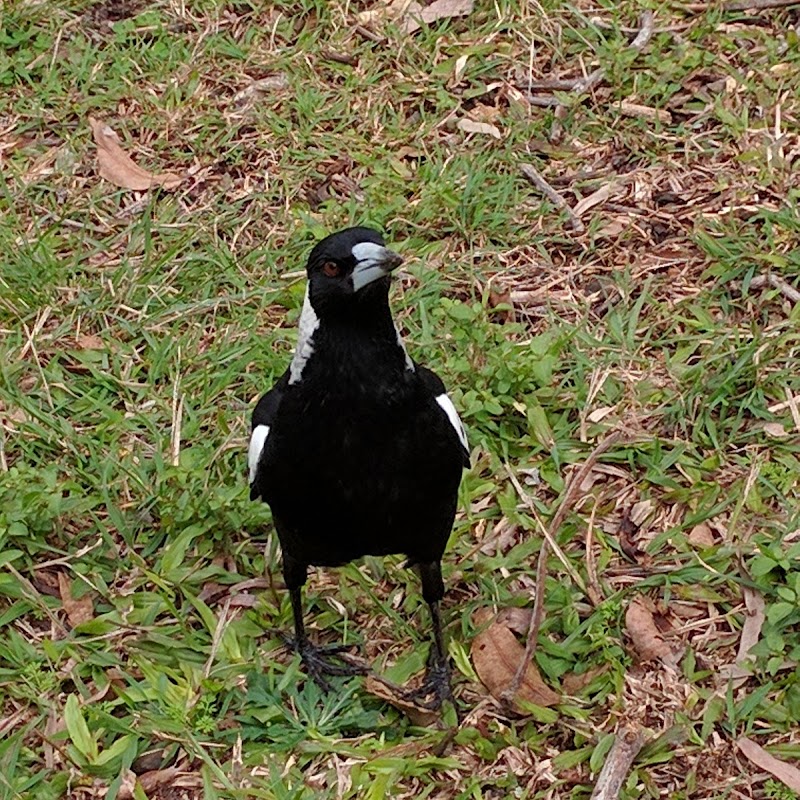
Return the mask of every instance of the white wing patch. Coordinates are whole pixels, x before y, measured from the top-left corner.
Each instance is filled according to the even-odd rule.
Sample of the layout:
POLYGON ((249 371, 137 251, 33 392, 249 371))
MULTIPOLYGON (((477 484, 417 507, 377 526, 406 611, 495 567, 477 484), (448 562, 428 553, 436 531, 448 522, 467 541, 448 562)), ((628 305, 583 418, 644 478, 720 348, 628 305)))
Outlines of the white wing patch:
POLYGON ((248 455, 249 473, 249 483, 252 484, 255 478, 259 461, 270 430, 268 425, 257 425, 251 436, 248 455))
POLYGON ((444 411, 447 416, 450 423, 455 430, 462 445, 464 446, 465 450, 469 450, 466 434, 462 423, 452 402, 447 394, 444 393, 437 396, 435 399, 438 404, 444 411))
POLYGON ((289 385, 297 384, 301 379, 305 365, 313 353, 313 335, 319 326, 320 322, 310 302, 308 286, 306 290, 302 311, 299 322, 299 330, 296 348, 290 367, 290 374, 289 385))

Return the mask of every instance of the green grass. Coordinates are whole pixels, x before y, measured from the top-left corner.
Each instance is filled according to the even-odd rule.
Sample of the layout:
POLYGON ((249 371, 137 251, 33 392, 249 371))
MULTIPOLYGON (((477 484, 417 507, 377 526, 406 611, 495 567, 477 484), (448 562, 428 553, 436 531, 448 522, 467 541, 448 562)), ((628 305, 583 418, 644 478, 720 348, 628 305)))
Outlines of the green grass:
MULTIPOLYGON (((625 49, 640 12, 638 3, 478 2, 471 16, 434 24, 407 38, 389 23, 376 44, 352 30, 364 2, 186 3, 91 3, 11 3, 0 12, 0 727, 0 798, 123 797, 311 798, 588 796, 622 714, 641 719, 649 738, 623 787, 623 796, 728 797, 736 768, 747 772, 753 797, 788 797, 785 787, 747 764, 733 743, 745 734, 788 761, 800 757, 796 721, 800 716, 800 425, 785 400, 800 395, 800 304, 753 279, 771 272, 796 288, 800 269, 795 133, 800 66, 792 12, 682 14, 680 4, 653 3, 658 31, 638 59, 625 49), (461 704, 468 713, 457 729, 419 727, 353 680, 327 698, 306 682, 277 637, 292 624, 267 507, 248 502, 245 455, 251 406, 289 362, 302 298, 304 258, 321 234, 351 223, 376 225, 408 260, 391 298, 411 352, 441 373, 468 429, 473 455, 446 561, 446 617, 461 704), (477 610, 531 606, 542 521, 552 517, 571 471, 616 424, 627 437, 604 456, 555 539, 582 582, 551 557, 536 664, 552 687, 590 675, 555 708, 512 719, 486 695, 469 657, 477 610), (111 123, 139 165, 190 174, 176 192, 121 191, 97 176, 88 115, 111 123), (528 105, 507 88, 532 60, 534 78, 576 76, 600 63, 608 76, 589 99, 563 94, 562 138, 553 138, 554 111, 528 105), (687 647, 676 672, 638 661, 624 622, 628 601, 641 592, 653 599, 668 639, 687 647), (744 620, 743 588, 762 593, 767 606, 753 676, 735 688, 718 680, 720 668, 733 662, 744 620), (529 160, 573 203, 616 179, 621 190, 586 214, 583 237, 519 176, 529 160), (455 122, 468 114, 499 126, 503 139, 461 133, 455 122), (670 124, 620 114, 621 100, 672 112, 670 124), (169 785, 133 788, 131 773, 179 769, 169 785), (601 604, 588 601, 586 539, 590 525, 601 604), (631 544, 619 530, 622 519, 643 500, 648 504, 631 544), (538 470, 527 507, 507 477, 538 470), (257 80, 283 74, 286 86, 240 95, 257 80), (496 287, 512 292, 515 320, 492 297, 496 287), (706 521, 715 544, 701 547, 689 534, 706 521), (353 54, 356 68, 325 59, 325 49, 353 54), (781 98, 781 139, 775 140, 776 98, 781 98), (513 534, 492 538, 501 521, 513 534)), ((403 682, 424 668, 429 625, 417 582, 395 558, 314 573, 305 602, 317 636, 360 642, 380 670, 403 682)))

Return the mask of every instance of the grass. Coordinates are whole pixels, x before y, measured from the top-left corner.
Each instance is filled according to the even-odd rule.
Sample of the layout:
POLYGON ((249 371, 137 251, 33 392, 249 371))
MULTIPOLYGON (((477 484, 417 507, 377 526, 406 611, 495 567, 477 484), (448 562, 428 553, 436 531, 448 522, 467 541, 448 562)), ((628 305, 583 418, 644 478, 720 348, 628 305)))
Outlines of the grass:
MULTIPOLYGON (((745 759, 734 743, 745 734, 788 762, 800 758, 800 536, 800 423, 786 399, 799 396, 800 305, 760 277, 770 274, 798 286, 797 100, 800 84, 795 11, 686 13, 681 4, 653 2, 657 30, 640 57, 625 49, 641 11, 639 3, 483 2, 467 17, 442 21, 406 37, 392 23, 373 25, 386 38, 378 44, 353 32, 364 2, 100 3, 66 3, 10 2, 0 13, 0 253, 0 798, 584 797, 589 795, 622 715, 645 726, 647 743, 623 784, 622 796, 790 798, 792 791, 745 759), (311 244, 324 232, 352 223, 377 225, 409 260, 392 298, 411 352, 441 373, 468 429, 473 455, 446 561, 448 633, 465 720, 455 729, 419 727, 353 680, 328 698, 306 683, 277 636, 292 620, 267 509, 247 500, 245 454, 252 403, 287 366, 303 291, 301 269, 311 244), (552 556, 536 662, 546 682, 563 693, 559 706, 512 719, 482 688, 469 655, 479 610, 531 607, 542 521, 552 517, 570 473, 614 425, 627 437, 601 458, 556 539, 579 582, 552 556), (97 175, 88 115, 109 121, 142 167, 189 173, 178 191, 137 193, 116 189, 97 175), (639 661, 625 613, 631 598, 646 595, 665 640, 684 649, 676 669, 639 661), (559 91, 564 113, 526 103, 526 80, 578 75, 602 64, 607 78, 586 98, 559 91), (583 235, 518 175, 524 161, 534 163, 572 205, 606 185, 610 195, 583 215, 583 235), (735 657, 747 613, 745 589, 765 599, 752 676, 734 685, 719 676, 735 657), (498 126, 502 138, 463 133, 455 123, 466 116, 498 126), (621 100, 669 112, 669 123, 620 113, 621 100), (521 503, 507 470, 522 480, 530 504, 521 503), (331 61, 326 50, 353 55, 357 66, 331 61)), ((422 669, 427 646, 427 619, 417 583, 397 558, 316 572, 306 598, 318 636, 359 641, 381 670, 402 682, 422 669)))

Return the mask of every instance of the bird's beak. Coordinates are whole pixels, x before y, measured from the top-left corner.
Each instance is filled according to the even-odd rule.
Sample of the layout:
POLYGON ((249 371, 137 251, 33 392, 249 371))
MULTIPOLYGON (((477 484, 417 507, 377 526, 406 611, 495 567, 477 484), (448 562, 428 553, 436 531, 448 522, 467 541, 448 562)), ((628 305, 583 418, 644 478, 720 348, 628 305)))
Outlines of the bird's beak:
POLYGON ((356 245, 353 249, 353 255, 358 260, 352 274, 354 292, 361 289, 379 279, 387 276, 403 262, 402 256, 385 247, 372 243, 365 242, 356 245))

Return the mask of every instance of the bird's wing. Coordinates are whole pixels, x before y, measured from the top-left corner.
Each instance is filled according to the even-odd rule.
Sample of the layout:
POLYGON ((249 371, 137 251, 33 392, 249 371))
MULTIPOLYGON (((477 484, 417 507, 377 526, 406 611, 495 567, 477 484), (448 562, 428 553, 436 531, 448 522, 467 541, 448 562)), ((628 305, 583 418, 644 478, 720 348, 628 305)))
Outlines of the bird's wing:
POLYGON ((462 423, 454 405, 448 395, 443 382, 432 370, 415 363, 415 369, 417 374, 425 387, 431 394, 453 428, 462 447, 464 466, 469 467, 469 451, 467 437, 462 423))
POLYGON ((249 482, 251 486, 251 499, 255 499, 254 495, 254 487, 261 455, 264 449, 269 433, 289 379, 288 370, 278 381, 272 389, 261 397, 254 410, 252 418, 252 431, 250 440, 248 456, 249 474, 249 482))

